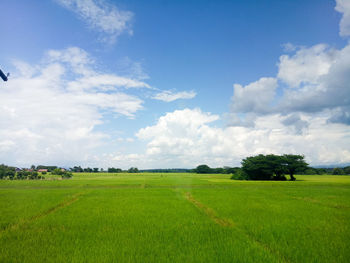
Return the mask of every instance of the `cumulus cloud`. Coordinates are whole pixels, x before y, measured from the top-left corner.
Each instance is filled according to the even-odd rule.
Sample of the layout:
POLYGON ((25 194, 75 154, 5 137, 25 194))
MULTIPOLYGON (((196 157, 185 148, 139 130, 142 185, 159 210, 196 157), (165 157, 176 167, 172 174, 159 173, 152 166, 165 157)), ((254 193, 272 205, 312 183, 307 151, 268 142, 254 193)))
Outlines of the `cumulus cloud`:
MULTIPOLYGON (((290 89, 286 88, 283 96, 280 101, 280 110, 291 111, 299 111, 312 113, 313 112, 320 112, 331 109, 341 108, 345 110, 350 106, 350 85, 349 87, 350 80, 350 45, 348 45, 340 50, 335 51, 333 50, 325 50, 323 56, 333 57, 328 63, 327 69, 327 73, 323 74, 312 80, 305 82, 305 84, 297 89, 290 89)), ((317 63, 315 63, 309 67, 317 67, 317 63)))
POLYGON ((299 48, 296 53, 292 56, 287 55, 283 55, 280 57, 280 61, 278 65, 279 69, 277 77, 286 83, 291 87, 297 87, 303 83, 317 84, 320 78, 328 73, 332 63, 335 59, 335 51, 327 49, 327 45, 323 44, 319 44, 308 48, 299 48))
POLYGON ((115 5, 110 4, 106 1, 100 0, 54 0, 59 4, 69 10, 75 13, 93 29, 99 31, 105 35, 102 40, 112 43, 114 43, 118 36, 124 32, 129 32, 127 33, 132 34, 130 23, 133 16, 133 12, 119 10, 115 5))
POLYGON ((162 116, 155 125, 140 129, 136 136, 140 139, 148 141, 147 149, 144 158, 163 167, 190 167, 205 163, 213 167, 228 165, 228 166, 239 165, 242 158, 253 155, 262 153, 266 154, 271 153, 277 154, 290 153, 305 154, 308 161, 314 164, 338 162, 350 162, 350 152, 347 148, 350 131, 345 125, 333 124, 326 125, 327 121, 325 117, 314 118, 305 136, 298 136, 285 125, 294 125, 298 128, 302 129, 304 125, 303 120, 309 118, 305 116, 290 116, 286 118, 276 114, 257 117, 255 127, 232 127, 220 128, 213 126, 213 122, 219 119, 219 116, 203 112, 198 109, 186 109, 175 111, 162 116), (311 144, 313 147, 304 147, 311 144))
POLYGON ((197 94, 193 91, 174 92, 170 91, 161 91, 163 92, 158 93, 152 97, 153 99, 160 100, 166 102, 171 102, 180 99, 191 99, 195 97, 196 95, 197 94))
POLYGON ((244 87, 238 84, 234 84, 234 94, 232 98, 232 103, 231 107, 234 112, 244 112, 242 113, 251 112, 264 112, 268 110, 268 106, 271 104, 274 97, 277 86, 277 80, 274 78, 262 78, 257 81, 245 86, 244 87))
POLYGON ((100 82, 91 80, 91 76, 98 79, 105 75, 97 72, 93 67, 93 61, 85 51, 74 47, 63 50, 54 50, 47 52, 43 63, 31 67, 24 62, 16 61, 15 66, 19 71, 14 73, 12 79, 0 88, 0 96, 2 100, 0 107, 0 158, 10 164, 25 165, 35 163, 39 160, 44 163, 51 163, 67 165, 75 161, 84 161, 91 157, 94 150, 108 140, 110 135, 106 133, 96 131, 97 127, 105 121, 104 114, 109 112, 117 116, 124 116, 128 118, 133 118, 136 112, 142 109, 143 100, 126 92, 131 87, 146 87, 146 83, 136 82, 131 79, 124 79, 116 75, 110 75, 113 80, 108 83, 110 89, 106 92, 102 79, 100 82), (72 85, 78 80, 95 89, 79 88, 77 84, 73 90, 72 85))
POLYGON ((303 134, 303 131, 308 128, 309 124, 308 122, 302 119, 301 120, 300 114, 294 113, 292 113, 283 120, 282 119, 282 124, 286 125, 287 126, 292 126, 297 134, 303 134))
MULTIPOLYGON (((262 78, 243 87, 235 83, 230 113, 226 115, 228 126, 254 126, 258 116, 278 114, 284 119, 283 124, 293 128, 297 134, 301 134, 308 129, 314 117, 321 115, 327 117, 327 123, 340 123, 349 125, 350 107, 350 44, 341 49, 332 48, 325 44, 318 44, 310 47, 298 46, 288 43, 284 45, 284 50, 289 53, 281 55, 277 64, 278 70, 276 77, 262 78), (301 115, 310 116, 309 120, 301 119, 301 115)), ((340 25, 340 35, 345 37, 350 36, 350 1, 344 0, 336 0, 336 10, 342 14, 340 25)))
POLYGON ((336 5, 335 10, 343 14, 342 18, 340 22, 340 35, 344 37, 349 36, 350 36, 350 2, 347 0, 336 0, 336 5))
POLYGON ((321 114, 328 117, 328 123, 335 122, 349 124, 348 120, 350 105, 350 44, 346 45, 343 49, 333 49, 324 44, 321 44, 310 47, 298 47, 291 55, 282 55, 278 64, 278 72, 276 78, 262 78, 245 86, 235 84, 230 113, 226 115, 228 125, 233 126, 254 126, 257 116, 273 114, 278 114, 285 119, 283 124, 292 127, 297 134, 302 134, 308 128, 309 124, 306 120, 302 120, 297 117, 302 113, 311 116, 321 114))

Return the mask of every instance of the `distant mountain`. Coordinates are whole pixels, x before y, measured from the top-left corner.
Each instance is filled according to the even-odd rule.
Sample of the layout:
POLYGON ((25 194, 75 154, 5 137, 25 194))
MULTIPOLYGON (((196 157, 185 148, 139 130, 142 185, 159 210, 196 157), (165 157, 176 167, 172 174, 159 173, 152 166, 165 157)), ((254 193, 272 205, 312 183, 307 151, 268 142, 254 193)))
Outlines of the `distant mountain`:
POLYGON ((314 165, 316 166, 311 165, 309 166, 316 168, 343 168, 349 166, 350 166, 350 163, 340 163, 342 164, 337 164, 321 165, 314 165))

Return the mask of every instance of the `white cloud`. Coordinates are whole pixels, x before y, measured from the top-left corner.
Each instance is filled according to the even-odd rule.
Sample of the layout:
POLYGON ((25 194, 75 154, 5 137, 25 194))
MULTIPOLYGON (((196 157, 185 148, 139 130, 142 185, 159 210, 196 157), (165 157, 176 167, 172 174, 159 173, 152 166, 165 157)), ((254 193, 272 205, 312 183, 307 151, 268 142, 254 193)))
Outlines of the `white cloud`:
POLYGON ((154 96, 151 98, 158 100, 164 101, 167 102, 171 102, 180 99, 191 99, 195 97, 196 95, 197 94, 193 91, 174 92, 170 91, 163 91, 159 93, 158 93, 154 96))
MULTIPOLYGON (((14 65, 20 65, 19 72, 13 74, 12 79, 0 88, 0 96, 2 100, 0 107, 0 159, 9 164, 26 165, 40 161, 42 163, 68 165, 74 162, 87 162, 94 154, 95 148, 109 141, 110 134, 96 131, 96 127, 104 122, 104 113, 109 112, 115 115, 122 115, 129 118, 133 118, 136 112, 142 109, 142 100, 121 90, 116 91, 115 85, 120 89, 124 83, 125 88, 139 85, 130 85, 130 83, 140 83, 128 78, 121 82, 114 82, 108 83, 113 89, 106 92, 104 88, 105 83, 89 82, 90 74, 99 79, 106 74, 100 74, 93 69, 93 61, 85 51, 77 48, 69 48, 61 51, 50 51, 42 64, 34 66, 30 69, 25 62, 18 62, 14 65), (71 89, 72 83, 76 83, 77 79, 94 87, 94 89, 71 89)), ((110 78, 119 80, 121 77, 110 74, 110 78)), ((142 84, 145 88, 148 84, 142 84)))
POLYGON ((144 158, 158 167, 191 167, 205 163, 213 167, 239 165, 242 158, 261 153, 267 154, 272 153, 277 154, 290 153, 305 154, 307 160, 313 164, 321 164, 350 161, 350 152, 348 148, 350 131, 345 125, 333 124, 327 124, 326 117, 310 118, 303 115, 298 118, 307 119, 310 126, 305 136, 298 136, 291 129, 283 124, 285 118, 276 114, 257 117, 255 128, 243 127, 235 127, 219 128, 210 126, 213 121, 217 120, 218 116, 203 112, 198 109, 186 109, 172 112, 161 117, 155 125, 140 129, 136 136, 142 139, 149 141, 144 158), (324 154, 328 152, 332 154, 324 154))
MULTIPOLYGON (((306 83, 297 89, 290 89, 286 88, 284 91, 284 95, 280 100, 279 109, 289 112, 294 111, 299 111, 312 113, 313 112, 320 112, 331 109, 335 109, 341 107, 345 109, 350 105, 350 85, 349 87, 350 79, 350 45, 348 45, 340 50, 324 50, 322 54, 314 55, 317 57, 320 55, 323 57, 332 57, 332 60, 327 63, 327 71, 323 74, 304 82, 306 83)), ((317 68, 319 64, 315 63, 309 65, 309 68, 317 68)))
POLYGON ((148 74, 146 72, 141 62, 136 62, 131 59, 128 57, 124 57, 124 58, 120 60, 117 64, 118 72, 119 72, 124 76, 135 79, 140 80, 145 80, 150 78, 148 74))
POLYGON ((329 122, 340 122, 346 124, 350 124, 350 88, 350 44, 346 45, 343 49, 331 49, 322 44, 313 46, 308 48, 302 47, 297 48, 293 55, 281 55, 277 78, 263 78, 244 87, 237 84, 234 85, 234 92, 231 105, 231 112, 226 115, 227 119, 227 124, 231 126, 241 126, 250 127, 254 126, 257 117, 270 114, 279 114, 285 119, 284 124, 293 126, 296 133, 301 134, 307 129, 309 123, 296 117, 301 113, 311 116, 321 114, 328 117, 329 122))
POLYGON ((282 46, 285 52, 292 52, 296 50, 297 48, 297 46, 289 42, 288 43, 282 44, 282 46))
POLYGON ((350 36, 350 1, 348 0, 336 0, 336 5, 335 10, 336 10, 341 13, 343 13, 343 16, 340 22, 340 35, 344 37, 350 36))
POLYGON ((232 102, 231 107, 234 112, 264 112, 268 109, 270 104, 271 104, 274 97, 277 86, 277 80, 274 78, 262 78, 257 81, 250 84, 244 87, 238 84, 234 84, 234 94, 232 98, 232 102))
POLYGON ((305 83, 316 84, 322 76, 326 75, 329 71, 331 65, 335 59, 335 51, 331 50, 327 50, 327 46, 323 44, 319 44, 311 47, 312 48, 302 48, 298 49, 295 55, 291 56, 287 55, 283 55, 280 57, 280 61, 278 65, 279 69, 278 78, 286 83, 291 87, 298 87, 300 84, 305 83))
POLYGON ((64 7, 71 11, 75 13, 83 20, 92 28, 107 35, 102 40, 112 43, 114 43, 118 36, 124 32, 132 33, 130 26, 130 22, 133 16, 133 13, 129 11, 121 11, 115 6, 103 0, 54 0, 64 7))

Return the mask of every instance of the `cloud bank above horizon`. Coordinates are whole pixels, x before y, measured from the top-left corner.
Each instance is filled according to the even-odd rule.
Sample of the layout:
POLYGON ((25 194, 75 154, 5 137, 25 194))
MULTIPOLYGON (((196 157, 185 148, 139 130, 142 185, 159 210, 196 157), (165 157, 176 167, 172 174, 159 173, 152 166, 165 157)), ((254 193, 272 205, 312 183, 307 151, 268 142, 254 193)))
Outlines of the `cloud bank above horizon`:
MULTIPOLYGON (((219 103, 229 105, 227 112, 210 112, 203 102, 200 107, 201 89, 192 85, 156 87, 153 83, 152 74, 146 74, 140 62, 135 62, 125 55, 123 61, 113 61, 114 65, 120 64, 124 70, 117 70, 111 65, 107 71, 103 61, 93 56, 93 52, 85 50, 77 45, 71 45, 67 48, 46 50, 39 61, 33 64, 22 60, 12 60, 14 71, 10 80, 0 87, 0 159, 8 165, 24 166, 39 164, 69 166, 78 165, 94 167, 149 168, 191 168, 205 163, 213 167, 239 165, 241 160, 248 156, 261 154, 304 154, 307 161, 313 165, 350 163, 350 3, 345 0, 336 0, 335 10, 342 14, 339 24, 339 35, 348 42, 341 47, 335 47, 326 43, 318 43, 308 46, 295 45, 291 43, 284 44, 284 51, 275 62, 277 69, 274 74, 258 77, 246 83, 232 79, 232 93, 219 103), (184 86, 191 87, 188 91, 175 89, 184 86)), ((103 43, 115 44, 121 34, 132 34, 131 22, 136 15, 130 11, 123 11, 107 0, 54 0, 58 5, 72 12, 87 25, 90 30, 98 33, 103 43)))

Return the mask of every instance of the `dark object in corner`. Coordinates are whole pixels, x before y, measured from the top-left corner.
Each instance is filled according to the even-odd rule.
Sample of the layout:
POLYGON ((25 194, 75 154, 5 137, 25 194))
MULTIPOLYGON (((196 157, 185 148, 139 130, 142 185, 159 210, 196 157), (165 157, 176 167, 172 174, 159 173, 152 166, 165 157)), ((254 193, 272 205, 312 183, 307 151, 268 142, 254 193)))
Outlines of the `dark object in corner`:
POLYGON ((2 81, 7 81, 8 79, 9 74, 8 72, 6 76, 0 68, 0 77, 4 80, 2 81))

